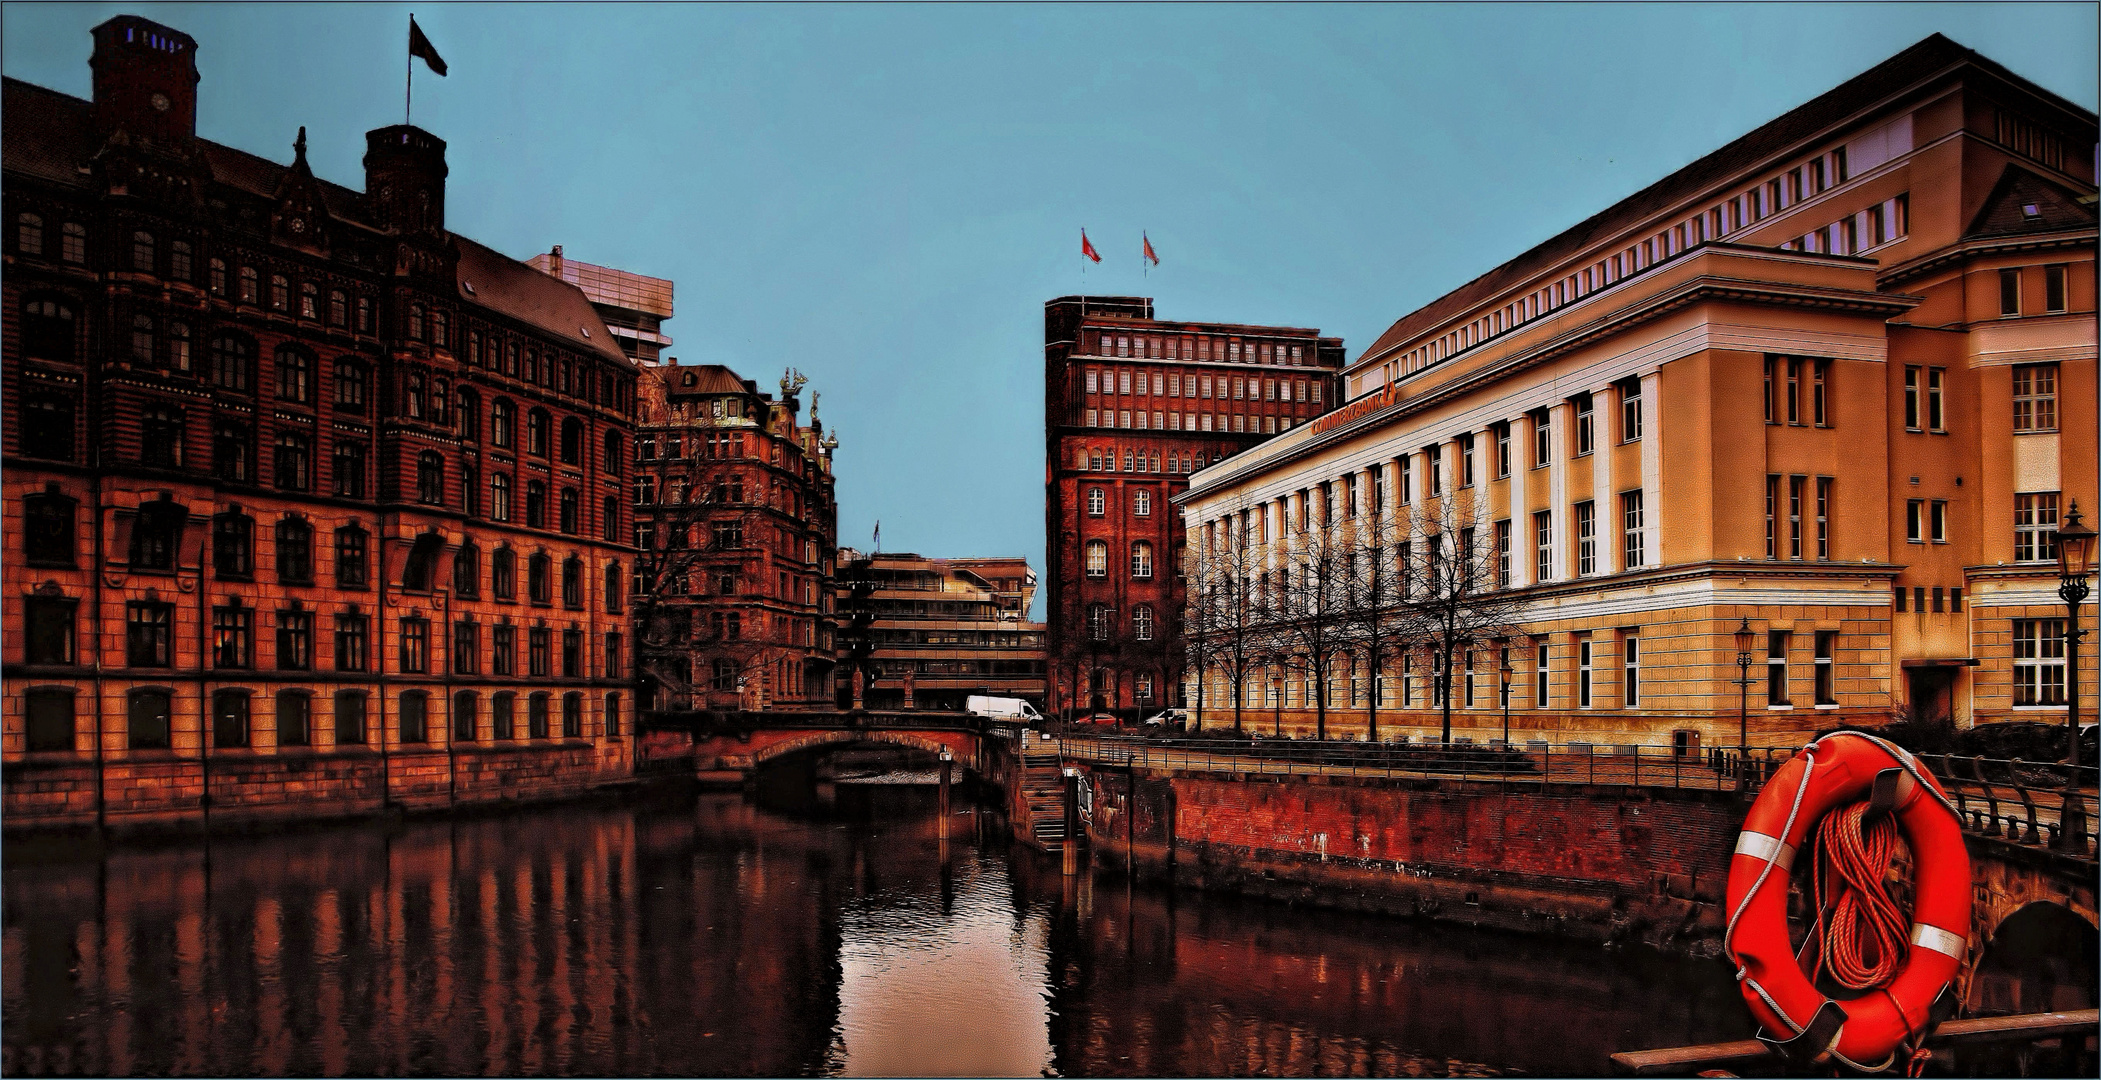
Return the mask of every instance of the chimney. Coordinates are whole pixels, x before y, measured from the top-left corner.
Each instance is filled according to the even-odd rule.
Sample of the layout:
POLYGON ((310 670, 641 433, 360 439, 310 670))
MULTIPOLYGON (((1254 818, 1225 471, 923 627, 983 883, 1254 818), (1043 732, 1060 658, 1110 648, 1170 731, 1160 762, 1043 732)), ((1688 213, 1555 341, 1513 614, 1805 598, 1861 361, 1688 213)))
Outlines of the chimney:
POLYGON ((423 130, 409 125, 395 125, 367 132, 368 149, 364 159, 367 200, 380 226, 402 233, 438 233, 444 230, 445 182, 448 172, 444 158, 446 142, 423 130))
POLYGON ((149 141, 176 142, 194 137, 196 125, 196 88, 200 78, 195 64, 196 43, 189 35, 136 16, 122 14, 93 29, 94 49, 91 60, 95 116, 98 126, 105 133, 121 127, 149 141))
POLYGON ((563 279, 564 264, 563 249, 562 245, 557 244, 552 247, 549 260, 549 275, 558 279, 563 279))

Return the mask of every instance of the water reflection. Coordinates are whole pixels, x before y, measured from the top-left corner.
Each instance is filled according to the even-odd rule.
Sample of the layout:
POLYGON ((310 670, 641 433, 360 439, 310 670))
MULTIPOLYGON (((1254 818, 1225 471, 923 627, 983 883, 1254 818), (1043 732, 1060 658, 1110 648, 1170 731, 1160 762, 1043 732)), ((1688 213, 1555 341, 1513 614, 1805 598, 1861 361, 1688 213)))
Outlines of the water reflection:
POLYGON ((9 1073, 889 1075, 1118 1075, 1599 1073, 1614 1050, 1744 1036, 1749 1028, 1726 967, 1492 934, 1124 887, 1117 879, 1063 879, 1056 866, 1008 849, 998 821, 959 802, 944 831, 930 788, 840 783, 821 817, 780 813, 731 794, 623 807, 569 806, 499 818, 335 827, 282 836, 118 851, 93 860, 11 843, 4 875, 4 1069, 9 1073))

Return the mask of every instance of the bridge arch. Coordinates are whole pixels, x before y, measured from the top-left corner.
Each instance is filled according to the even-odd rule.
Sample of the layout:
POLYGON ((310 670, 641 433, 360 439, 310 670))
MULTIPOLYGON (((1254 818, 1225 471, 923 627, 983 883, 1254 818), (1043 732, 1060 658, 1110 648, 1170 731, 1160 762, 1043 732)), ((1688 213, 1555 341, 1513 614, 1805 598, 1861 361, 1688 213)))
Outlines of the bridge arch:
POLYGON ((976 763, 977 737, 968 732, 918 732, 871 729, 848 729, 789 733, 755 748, 749 759, 749 768, 756 768, 781 757, 834 745, 861 744, 888 744, 908 747, 936 756, 945 748, 959 764, 966 768, 974 768, 976 763))
POLYGON ((2093 1008, 2096 1003, 2097 953, 2101 953, 2101 932, 2089 918, 2055 900, 2028 901, 1999 922, 1979 945, 1963 999, 1969 1014, 2001 1014, 2093 1008))

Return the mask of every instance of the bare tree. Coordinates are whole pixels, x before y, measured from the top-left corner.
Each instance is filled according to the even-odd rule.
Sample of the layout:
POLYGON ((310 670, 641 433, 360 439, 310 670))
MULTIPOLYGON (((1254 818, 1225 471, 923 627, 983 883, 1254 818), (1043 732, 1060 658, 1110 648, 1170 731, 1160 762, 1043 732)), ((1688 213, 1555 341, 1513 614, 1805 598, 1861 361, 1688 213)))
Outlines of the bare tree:
MULTIPOLYGON (((1185 596, 1184 639, 1199 641, 1194 652, 1223 675, 1232 691, 1235 733, 1242 731, 1245 680, 1266 662, 1270 627, 1257 607, 1257 585, 1264 566, 1265 550, 1253 534, 1252 510, 1244 500, 1235 504, 1222 522, 1206 523, 1197 539, 1185 596)), ((1200 697, 1205 673, 1199 666, 1200 697)))
POLYGON ((1333 666, 1359 643, 1356 629, 1362 608, 1358 544, 1354 518, 1338 515, 1338 501, 1350 497, 1340 481, 1324 483, 1312 495, 1314 502, 1294 528, 1287 520, 1279 565, 1271 574, 1268 592, 1273 599, 1277 652, 1284 665, 1302 672, 1316 708, 1316 737, 1324 740, 1333 666))
POLYGON ((630 606, 638 631, 636 658, 639 674, 649 683, 657 708, 709 699, 724 663, 734 675, 741 708, 748 699, 741 694, 753 676, 765 670, 779 653, 747 620, 753 613, 741 603, 708 603, 698 597, 724 595, 721 576, 725 571, 741 582, 741 573, 728 569, 729 560, 743 561, 749 532, 760 520, 755 506, 717 500, 714 490, 690 488, 689 463, 679 456, 655 457, 653 442, 643 442, 645 456, 637 465, 635 516, 636 561, 630 606))
POLYGON ((1455 658, 1498 639, 1512 638, 1522 633, 1523 604, 1502 582, 1500 556, 1485 502, 1468 493, 1456 493, 1411 509, 1408 531, 1416 540, 1407 548, 1402 573, 1409 591, 1401 634, 1416 651, 1431 657, 1442 714, 1442 740, 1451 741, 1451 681, 1455 658))
POLYGON ((1353 556, 1358 560, 1352 576, 1351 616, 1343 622, 1353 647, 1362 653, 1369 670, 1368 740, 1379 741, 1378 724, 1386 660, 1406 653, 1412 644, 1408 635, 1414 623, 1408 610, 1409 516, 1387 514, 1375 499, 1369 515, 1357 521, 1353 556))

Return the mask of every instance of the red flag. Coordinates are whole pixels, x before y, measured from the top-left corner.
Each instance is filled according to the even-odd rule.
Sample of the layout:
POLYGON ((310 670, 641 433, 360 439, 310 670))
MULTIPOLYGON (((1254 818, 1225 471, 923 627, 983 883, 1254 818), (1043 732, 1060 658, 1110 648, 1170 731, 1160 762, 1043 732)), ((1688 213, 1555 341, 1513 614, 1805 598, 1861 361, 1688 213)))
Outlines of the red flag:
POLYGON ((1144 258, 1150 261, 1151 265, 1159 265, 1159 260, 1149 241, 1149 237, 1142 233, 1142 238, 1144 243, 1143 252, 1144 258))
POLYGON ((1098 264, 1102 258, 1092 246, 1083 229, 1082 234, 1082 253, 1083 257, 1091 259, 1098 264))

